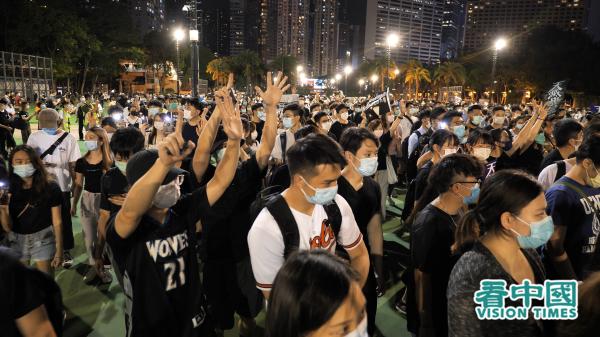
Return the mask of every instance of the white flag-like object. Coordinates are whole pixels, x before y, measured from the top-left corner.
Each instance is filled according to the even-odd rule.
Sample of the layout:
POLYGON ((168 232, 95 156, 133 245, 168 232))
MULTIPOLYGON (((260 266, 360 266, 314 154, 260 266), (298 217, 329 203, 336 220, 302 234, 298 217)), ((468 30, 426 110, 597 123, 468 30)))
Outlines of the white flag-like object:
POLYGON ((554 83, 553 85, 548 91, 545 96, 545 100, 548 104, 548 116, 552 116, 557 113, 562 104, 564 100, 566 88, 566 80, 565 80, 554 83))
POLYGON ((365 110, 372 108, 375 106, 377 106, 382 102, 387 102, 390 111, 392 110, 391 108, 389 96, 389 87, 385 92, 375 97, 368 101, 365 107, 365 110))

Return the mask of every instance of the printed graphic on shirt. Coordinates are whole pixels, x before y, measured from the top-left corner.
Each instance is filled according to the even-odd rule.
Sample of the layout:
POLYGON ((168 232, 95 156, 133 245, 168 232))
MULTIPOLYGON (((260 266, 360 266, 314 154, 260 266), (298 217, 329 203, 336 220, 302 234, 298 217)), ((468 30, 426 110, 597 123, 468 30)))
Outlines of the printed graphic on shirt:
POLYGON ((164 239, 156 239, 145 242, 149 254, 157 264, 162 264, 164 269, 166 291, 172 290, 184 285, 186 281, 185 268, 185 260, 181 253, 188 247, 188 238, 187 233, 180 233, 164 239))
POLYGON ((582 253, 587 253, 592 254, 595 250, 597 237, 600 232, 600 220, 598 216, 600 213, 600 195, 593 195, 579 200, 583 207, 584 211, 587 216, 592 216, 592 234, 594 235, 589 236, 588 245, 584 245, 582 248, 582 253))
POLYGON ((310 249, 323 249, 327 250, 331 252, 333 247, 336 240, 334 232, 331 225, 327 219, 322 221, 320 234, 315 236, 310 239, 310 249))

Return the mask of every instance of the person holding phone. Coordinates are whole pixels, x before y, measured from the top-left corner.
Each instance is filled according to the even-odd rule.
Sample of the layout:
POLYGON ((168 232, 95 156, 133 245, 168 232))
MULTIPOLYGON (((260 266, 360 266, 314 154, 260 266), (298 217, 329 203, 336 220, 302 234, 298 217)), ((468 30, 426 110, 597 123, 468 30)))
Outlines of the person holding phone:
POLYGON ((52 181, 41 160, 32 147, 25 145, 18 145, 11 153, 9 157, 9 169, 10 183, 7 188, 1 188, 0 207, 0 222, 4 230, 9 233, 9 246, 21 254, 21 261, 28 265, 32 260, 38 269, 47 273, 51 273, 52 269, 61 265, 63 258, 62 222, 61 217, 62 192, 58 184, 52 181))

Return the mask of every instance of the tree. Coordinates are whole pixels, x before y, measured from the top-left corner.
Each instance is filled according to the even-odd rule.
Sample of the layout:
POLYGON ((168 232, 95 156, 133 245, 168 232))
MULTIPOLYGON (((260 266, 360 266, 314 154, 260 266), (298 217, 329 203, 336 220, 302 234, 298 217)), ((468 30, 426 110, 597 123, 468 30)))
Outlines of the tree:
POLYGON ((279 55, 268 65, 268 69, 275 72, 280 71, 288 77, 288 83, 292 83, 292 84, 296 83, 296 70, 298 63, 296 57, 289 55, 279 55))
POLYGON ((466 71, 463 65, 459 63, 455 62, 448 61, 441 64, 435 69, 434 74, 434 78, 433 83, 439 87, 446 86, 459 85, 463 85, 466 80, 466 71))
POLYGON ((395 71, 397 67, 393 60, 388 61, 386 57, 383 57, 372 60, 367 60, 362 63, 359 67, 359 73, 363 76, 369 78, 374 74, 377 74, 379 78, 381 91, 385 90, 384 89, 385 83, 385 78, 388 77, 393 80, 396 76, 395 71))
POLYGON ((217 82, 217 86, 225 85, 227 82, 229 72, 230 73, 231 69, 230 65, 230 61, 228 57, 223 57, 214 59, 207 64, 206 72, 210 74, 212 80, 217 82))
POLYGON ((430 72, 417 60, 410 60, 406 63, 401 65, 399 69, 401 74, 404 74, 405 79, 404 82, 409 85, 408 91, 410 92, 410 85, 414 82, 415 88, 415 97, 418 97, 419 90, 419 86, 422 81, 429 83, 431 82, 430 72))
POLYGON ((246 86, 246 90, 248 93, 252 89, 252 85, 258 83, 264 72, 264 66, 257 52, 246 50, 241 53, 231 58, 231 66, 235 76, 241 80, 237 83, 241 83, 245 82, 246 86))

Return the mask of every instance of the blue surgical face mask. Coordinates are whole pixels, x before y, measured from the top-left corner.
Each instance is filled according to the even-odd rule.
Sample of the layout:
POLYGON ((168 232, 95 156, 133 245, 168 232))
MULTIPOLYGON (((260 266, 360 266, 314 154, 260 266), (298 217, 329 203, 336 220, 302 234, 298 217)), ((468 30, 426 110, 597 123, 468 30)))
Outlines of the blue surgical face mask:
POLYGON ((265 121, 266 121, 266 114, 263 110, 259 110, 257 113, 257 116, 260 120, 265 121))
POLYGON ((90 151, 94 151, 98 149, 98 143, 99 142, 95 141, 86 140, 85 143, 86 148, 90 151))
POLYGON ((463 125, 457 125, 459 126, 454 126, 453 129, 454 134, 460 139, 461 139, 464 137, 465 133, 465 126, 463 125))
POLYGON ((544 133, 540 133, 535 137, 535 141, 537 144, 544 145, 546 140, 545 135, 544 133))
POLYGON ((115 166, 124 174, 126 173, 126 169, 127 163, 126 161, 115 161, 115 166))
POLYGON ((293 126, 293 122, 291 117, 284 117, 283 120, 283 125, 285 129, 289 129, 293 126))
POLYGON ((548 216, 542 220, 534 223, 528 223, 515 215, 518 220, 526 224, 530 227, 530 232, 529 236, 524 236, 512 229, 509 230, 513 231, 517 236, 517 240, 521 248, 528 249, 535 249, 547 243, 554 231, 554 226, 552 217, 548 216))
POLYGON ((482 116, 480 116, 476 115, 478 116, 473 116, 472 120, 472 124, 475 125, 480 125, 480 124, 482 120, 482 116))
MULTIPOLYGON (((480 193, 480 189, 479 184, 476 184, 471 190, 471 192, 469 196, 463 197, 463 203, 467 205, 471 205, 477 203, 479 196, 480 193)), ((461 186, 465 186, 463 185, 459 183, 461 186)))
POLYGON ((55 135, 57 130, 57 128, 42 128, 43 132, 44 132, 49 135, 55 135))
POLYGON ((30 162, 29 164, 19 165, 14 165, 13 168, 13 172, 17 175, 22 178, 30 177, 34 174, 36 170, 30 162))
POLYGON ((303 189, 301 190, 305 197, 308 202, 314 204, 324 205, 328 204, 334 199, 337 194, 338 186, 334 186, 326 188, 315 188, 308 183, 302 176, 302 179, 308 187, 315 191, 315 195, 311 196, 307 195, 303 189))
POLYGON ((369 158, 364 158, 360 159, 360 163, 359 167, 354 166, 358 173, 365 177, 367 176, 371 176, 376 173, 378 166, 378 157, 371 157, 369 158))

